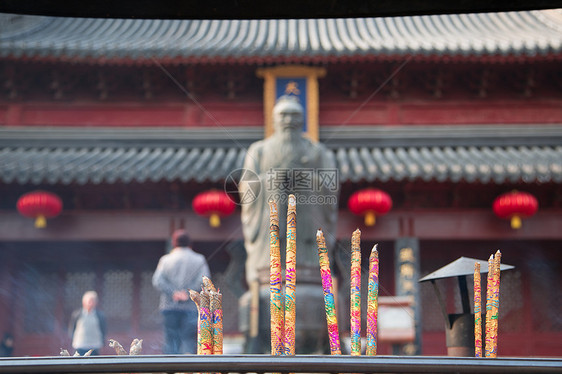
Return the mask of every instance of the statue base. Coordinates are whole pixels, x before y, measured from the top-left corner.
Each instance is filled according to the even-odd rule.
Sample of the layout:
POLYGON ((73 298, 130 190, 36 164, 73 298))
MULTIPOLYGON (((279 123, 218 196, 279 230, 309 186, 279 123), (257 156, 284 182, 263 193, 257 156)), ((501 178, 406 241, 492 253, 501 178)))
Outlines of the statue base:
MULTIPOLYGON (((296 307, 296 354, 322 354, 329 353, 329 344, 322 286, 319 279, 319 270, 311 268, 297 268, 296 307), (317 274, 314 280, 313 273, 317 274)), ((267 269, 267 281, 265 275, 265 271, 260 272, 260 279, 258 288, 259 298, 257 310, 258 316, 252 316, 252 291, 245 292, 239 300, 239 329, 245 335, 244 353, 271 354, 270 325, 270 298, 269 269, 267 269), (251 320, 257 322, 257 328, 251 329, 251 320)))

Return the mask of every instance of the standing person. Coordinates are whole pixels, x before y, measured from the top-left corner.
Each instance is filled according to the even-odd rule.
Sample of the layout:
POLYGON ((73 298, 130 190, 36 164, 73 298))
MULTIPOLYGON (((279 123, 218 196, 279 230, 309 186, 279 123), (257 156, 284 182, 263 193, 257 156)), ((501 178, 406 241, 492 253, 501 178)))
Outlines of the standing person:
POLYGON ((177 230, 172 234, 172 248, 171 252, 161 257, 152 279, 153 286, 161 293, 159 306, 164 320, 164 326, 165 344, 163 350, 164 354, 196 353, 197 339, 197 324, 198 314, 196 304, 190 300, 188 289, 198 290, 201 286, 203 276, 211 277, 206 258, 192 249, 190 239, 185 230, 177 230))
POLYGON ((14 346, 14 339, 12 334, 8 332, 6 332, 0 344, 0 357, 11 357, 12 355, 13 350, 14 346))
POLYGON ((106 334, 106 321, 105 316, 101 311, 97 309, 98 301, 98 294, 94 291, 86 291, 82 298, 82 308, 76 310, 72 313, 69 325, 69 330, 72 341, 72 346, 81 356, 92 349, 91 355, 99 355, 101 349, 104 345, 106 334))

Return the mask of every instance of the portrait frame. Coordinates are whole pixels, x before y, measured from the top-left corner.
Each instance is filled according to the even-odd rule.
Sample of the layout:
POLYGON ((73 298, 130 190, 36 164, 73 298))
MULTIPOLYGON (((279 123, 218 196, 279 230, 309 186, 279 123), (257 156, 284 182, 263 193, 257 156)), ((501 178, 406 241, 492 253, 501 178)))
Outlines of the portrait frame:
POLYGON ((282 95, 287 94, 299 97, 304 109, 305 118, 303 131, 307 137, 314 141, 318 141, 319 137, 319 91, 318 78, 324 77, 326 73, 326 68, 297 65, 285 65, 267 68, 261 68, 256 71, 257 76, 264 79, 264 93, 263 97, 264 109, 264 138, 272 135, 274 131, 273 122, 273 108, 277 99, 282 95), (290 87, 290 92, 284 92, 290 87))

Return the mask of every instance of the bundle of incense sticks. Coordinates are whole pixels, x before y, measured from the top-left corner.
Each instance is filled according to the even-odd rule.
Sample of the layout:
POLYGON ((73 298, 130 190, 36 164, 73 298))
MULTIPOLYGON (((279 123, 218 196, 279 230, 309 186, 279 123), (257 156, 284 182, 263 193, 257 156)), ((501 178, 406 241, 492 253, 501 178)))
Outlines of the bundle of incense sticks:
POLYGON ((270 307, 271 321, 270 325, 271 341, 271 355, 283 355, 284 351, 284 315, 282 293, 281 262, 279 236, 279 217, 276 203, 273 201, 269 201, 270 211, 270 307))
POLYGON ((210 306, 212 341, 212 354, 223 354, 223 323, 222 300, 222 294, 215 287, 210 278, 203 276, 202 278, 203 286, 203 290, 209 293, 210 299, 210 306))
POLYGON ((284 324, 285 342, 284 340, 285 355, 295 355, 295 339, 296 317, 296 198, 292 193, 288 198, 287 227, 286 256, 286 266, 285 273, 286 279, 285 302, 285 317, 284 324))
POLYGON ((498 250, 495 255, 491 255, 488 261, 487 292, 486 313, 486 323, 485 332, 486 336, 485 353, 485 357, 493 358, 497 357, 497 351, 499 320, 499 297, 501 256, 501 252, 498 250))
POLYGON ((322 283, 328 332, 330 351, 332 355, 340 355, 341 353, 339 334, 335 304, 335 300, 329 258, 325 239, 322 230, 318 229, 316 238, 318 249, 320 270, 322 283))
POLYGON ((482 330, 481 307, 481 285, 480 266, 480 262, 475 262, 474 271, 474 325, 475 347, 475 357, 482 357, 482 330))
POLYGON ((366 355, 376 355, 377 351, 377 335, 378 313, 378 295, 379 281, 378 277, 379 273, 379 261, 377 248, 377 244, 375 244, 372 249, 369 259, 368 290, 367 321, 366 344, 366 355))
POLYGON ((361 231, 357 229, 352 233, 351 246, 350 294, 350 329, 351 351, 351 355, 361 355, 361 256, 360 241, 361 231))
POLYGON ((201 293, 193 290, 189 290, 190 296, 197 306, 198 312, 197 337, 197 355, 218 354, 223 354, 223 323, 222 300, 222 294, 215 287, 210 279, 204 276, 202 280, 203 285, 201 293))

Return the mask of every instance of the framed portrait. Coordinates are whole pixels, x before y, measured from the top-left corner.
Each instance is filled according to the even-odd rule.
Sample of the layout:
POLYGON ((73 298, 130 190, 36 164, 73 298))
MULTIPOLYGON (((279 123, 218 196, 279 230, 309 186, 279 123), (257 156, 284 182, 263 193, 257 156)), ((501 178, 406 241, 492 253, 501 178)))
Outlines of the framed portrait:
POLYGON ((304 109, 303 131, 311 140, 318 141, 319 133, 319 97, 318 78, 325 76, 326 72, 325 68, 291 65, 257 69, 257 75, 264 79, 264 137, 267 137, 274 133, 273 120, 273 108, 278 98, 283 95, 294 96, 298 98, 304 109))

